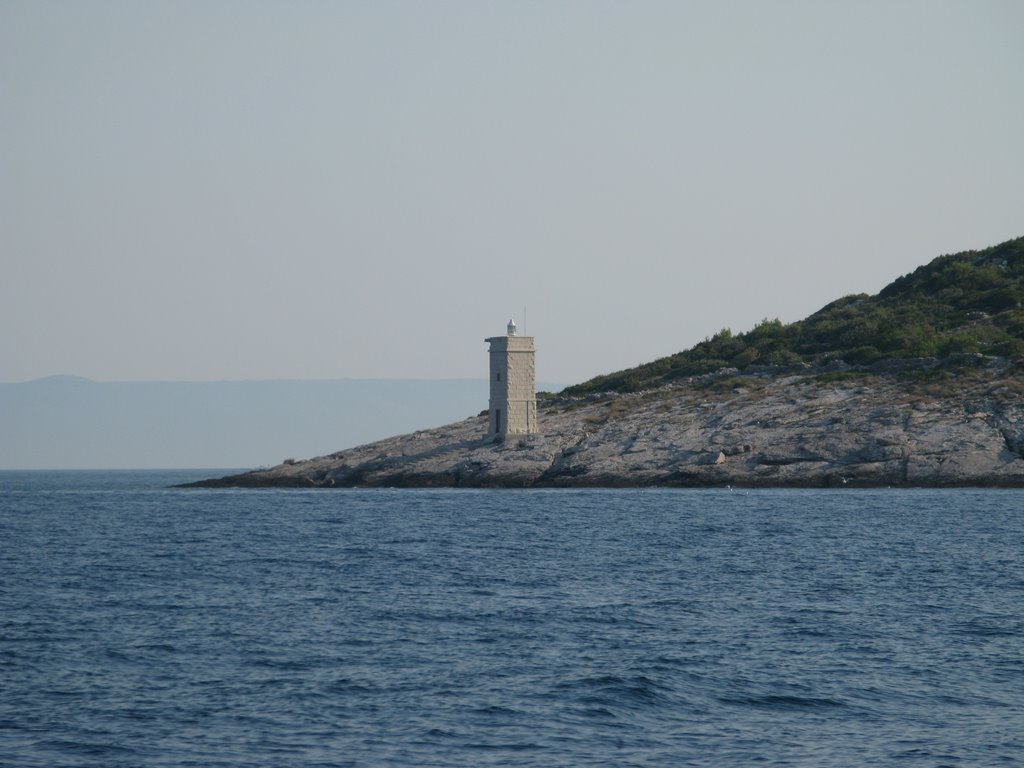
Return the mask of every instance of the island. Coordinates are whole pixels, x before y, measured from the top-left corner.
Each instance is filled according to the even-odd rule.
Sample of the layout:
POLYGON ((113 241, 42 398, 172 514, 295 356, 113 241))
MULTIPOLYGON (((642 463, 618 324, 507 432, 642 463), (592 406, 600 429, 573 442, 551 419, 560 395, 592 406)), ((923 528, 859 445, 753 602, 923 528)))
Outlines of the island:
POLYGON ((488 412, 437 428, 389 438, 332 454, 189 484, 193 487, 405 487, 537 488, 550 487, 1024 487, 1024 237, 985 249, 942 256, 893 282, 876 295, 847 295, 795 324, 766 320, 742 335, 725 329, 690 349, 638 367, 598 377, 556 393, 537 393, 537 433, 497 435, 488 426, 488 412))

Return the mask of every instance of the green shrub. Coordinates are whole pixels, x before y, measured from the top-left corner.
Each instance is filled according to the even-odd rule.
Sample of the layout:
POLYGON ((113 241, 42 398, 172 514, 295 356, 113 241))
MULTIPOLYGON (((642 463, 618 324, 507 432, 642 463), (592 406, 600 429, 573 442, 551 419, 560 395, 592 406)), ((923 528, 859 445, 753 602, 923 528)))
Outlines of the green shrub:
POLYGON ((965 331, 953 334, 950 338, 940 345, 940 356, 945 357, 951 354, 966 353, 975 353, 979 351, 979 344, 977 338, 971 333, 965 331))
POLYGON ((1024 237, 988 249, 943 256, 894 281, 875 296, 860 294, 842 297, 803 320, 788 324, 765 318, 747 333, 735 334, 727 327, 691 348, 640 366, 599 377, 567 389, 565 394, 578 395, 608 391, 633 392, 727 367, 745 368, 757 364, 782 366, 843 360, 856 364, 866 364, 888 359, 947 356, 958 353, 1019 354, 1024 336, 1024 237))

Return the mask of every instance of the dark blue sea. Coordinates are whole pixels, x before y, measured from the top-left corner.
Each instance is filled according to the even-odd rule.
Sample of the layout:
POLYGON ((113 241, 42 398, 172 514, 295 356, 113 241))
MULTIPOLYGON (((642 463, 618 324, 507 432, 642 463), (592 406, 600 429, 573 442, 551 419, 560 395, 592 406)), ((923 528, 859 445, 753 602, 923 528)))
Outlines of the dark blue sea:
POLYGON ((1024 764, 1024 493, 1020 491, 855 490, 771 491, 174 490, 166 486, 218 472, 0 472, 0 766, 220 766, 991 766, 1024 764))

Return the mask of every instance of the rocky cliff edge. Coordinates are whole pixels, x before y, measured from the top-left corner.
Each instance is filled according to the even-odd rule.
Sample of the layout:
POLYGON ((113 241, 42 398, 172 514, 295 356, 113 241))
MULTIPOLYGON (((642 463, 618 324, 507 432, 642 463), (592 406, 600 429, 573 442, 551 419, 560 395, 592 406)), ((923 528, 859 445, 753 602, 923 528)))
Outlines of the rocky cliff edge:
POLYGON ((485 416, 375 442, 324 456, 193 484, 199 487, 529 487, 744 486, 749 487, 928 486, 1024 487, 1024 371, 1006 360, 979 357, 957 367, 926 360, 902 365, 903 370, 850 370, 843 366, 738 373, 728 370, 685 380, 651 391, 628 394, 608 393, 587 398, 553 397, 539 401, 541 434, 487 439, 485 416))

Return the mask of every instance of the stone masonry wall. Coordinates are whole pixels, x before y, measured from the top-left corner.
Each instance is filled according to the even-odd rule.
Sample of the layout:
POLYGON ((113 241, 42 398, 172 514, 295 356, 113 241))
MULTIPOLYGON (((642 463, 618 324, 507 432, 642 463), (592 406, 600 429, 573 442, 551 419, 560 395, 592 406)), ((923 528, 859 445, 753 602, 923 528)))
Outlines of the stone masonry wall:
POLYGON ((490 392, 488 434, 531 434, 537 432, 537 412, 535 392, 535 349, 533 337, 504 336, 485 339, 490 345, 490 392))

